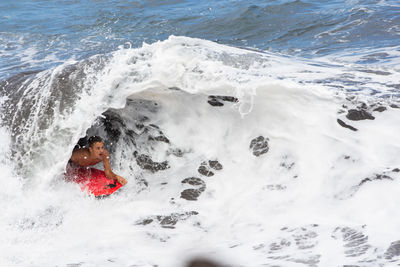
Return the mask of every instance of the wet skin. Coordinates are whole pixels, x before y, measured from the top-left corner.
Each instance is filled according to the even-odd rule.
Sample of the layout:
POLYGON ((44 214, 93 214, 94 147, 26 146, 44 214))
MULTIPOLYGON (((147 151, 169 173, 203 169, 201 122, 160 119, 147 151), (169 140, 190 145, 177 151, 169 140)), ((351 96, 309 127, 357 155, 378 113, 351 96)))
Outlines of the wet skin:
POLYGON ((103 142, 95 142, 89 148, 85 148, 75 149, 72 154, 70 160, 71 161, 80 167, 86 167, 98 164, 98 163, 103 162, 104 167, 104 171, 107 178, 112 179, 117 181, 123 185, 125 185, 127 182, 123 177, 119 176, 112 172, 109 160, 109 153, 104 147, 103 142))

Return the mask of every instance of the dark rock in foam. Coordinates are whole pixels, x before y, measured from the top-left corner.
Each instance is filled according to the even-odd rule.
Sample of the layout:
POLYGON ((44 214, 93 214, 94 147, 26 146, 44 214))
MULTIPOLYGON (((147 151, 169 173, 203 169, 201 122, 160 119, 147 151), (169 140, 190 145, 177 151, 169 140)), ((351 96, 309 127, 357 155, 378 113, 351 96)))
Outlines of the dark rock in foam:
POLYGON ((364 120, 368 119, 369 120, 374 120, 375 118, 375 117, 371 115, 371 114, 364 110, 363 109, 359 110, 354 109, 350 109, 348 112, 348 114, 346 116, 347 119, 355 121, 364 120))
POLYGON ((301 227, 291 228, 285 227, 281 229, 282 235, 276 241, 272 243, 268 246, 264 243, 252 248, 257 249, 265 250, 268 254, 267 258, 275 260, 283 260, 289 262, 299 263, 303 266, 319 266, 321 255, 317 254, 314 254, 315 247, 318 245, 319 241, 318 235, 315 229, 319 225, 313 224, 301 227), (301 253, 297 255, 294 255, 289 252, 294 250, 301 251, 301 253))
MULTIPOLYGON (((183 180, 182 181, 183 184, 189 184, 189 185, 197 187, 198 188, 194 188, 186 189, 181 192, 181 198, 192 201, 197 200, 201 193, 205 191, 206 186, 205 182, 201 179, 196 177, 190 177, 183 180)), ((223 169, 223 167, 221 163, 220 163, 216 160, 209 160, 208 162, 206 161, 202 162, 198 169, 199 173, 205 176, 210 177, 214 175, 214 173, 211 169, 218 171, 223 169)))
POLYGON ((121 130, 119 129, 123 129, 127 128, 121 117, 116 113, 108 110, 109 111, 104 112, 103 115, 104 117, 100 119, 100 120, 104 126, 104 129, 107 135, 107 138, 109 142, 113 143, 117 143, 119 141, 121 134, 121 130))
POLYGON ((206 186, 205 182, 201 179, 196 177, 188 177, 190 178, 186 178, 180 183, 184 184, 188 184, 193 186, 197 188, 185 189, 185 190, 181 192, 181 198, 192 201, 198 200, 197 199, 204 190, 205 192, 206 186))
POLYGON ((210 160, 209 163, 210 167, 216 170, 222 170, 223 168, 222 164, 220 163, 216 160, 210 160))
POLYGON ((210 105, 215 107, 224 106, 224 105, 221 101, 220 103, 217 99, 211 98, 213 99, 210 99, 207 101, 210 105))
POLYGON ((208 98, 208 103, 212 106, 224 106, 223 101, 226 102, 238 103, 238 99, 234 97, 230 96, 220 96, 210 95, 208 98))
POLYGON ((150 156, 143 154, 138 155, 137 151, 135 154, 137 164, 143 169, 148 170, 154 173, 155 172, 167 169, 169 168, 169 165, 167 161, 159 162, 154 162, 150 157, 150 156))
POLYGON ((387 108, 383 106, 381 106, 376 108, 372 111, 382 112, 387 110, 387 108))
POLYGON ((172 230, 178 221, 182 221, 187 219, 194 215, 198 215, 198 212, 194 211, 189 211, 191 212, 181 213, 173 213, 169 215, 164 215, 152 216, 137 222, 136 224, 139 225, 147 225, 152 223, 156 221, 164 228, 172 228, 172 230))
POLYGON ((157 141, 164 142, 169 144, 170 142, 168 138, 163 135, 159 135, 161 136, 152 137, 154 136, 149 136, 148 139, 150 141, 157 141))
POLYGON ((191 178, 186 178, 180 182, 184 184, 186 183, 190 185, 196 186, 200 186, 205 187, 205 183, 202 179, 194 177, 189 177, 191 178))
POLYGON ((268 143, 269 139, 262 136, 259 136, 251 141, 250 145, 250 149, 254 150, 253 151, 253 155, 258 157, 263 154, 267 153, 269 150, 269 145, 268 143))
POLYGON ((392 242, 390 246, 385 253, 384 256, 387 259, 392 259, 393 257, 400 256, 400 241, 394 241, 396 242, 392 242))
POLYGON ((339 124, 341 126, 345 128, 347 128, 353 131, 357 131, 359 129, 357 129, 352 126, 347 124, 341 120, 339 119, 337 119, 337 121, 339 124))
POLYGON ((185 190, 181 192, 181 198, 191 201, 196 201, 198 197, 199 197, 202 192, 200 190, 196 189, 185 189, 185 190))
POLYGON ((205 161, 201 163, 201 164, 198 169, 198 172, 203 175, 209 177, 214 175, 214 173, 211 169, 218 171, 223 169, 223 167, 221 163, 220 163, 216 160, 210 160, 207 162, 205 161))
POLYGON ((334 230, 332 237, 335 239, 342 239, 344 243, 346 257, 357 257, 366 253, 369 248, 371 248, 371 246, 367 243, 368 241, 368 236, 364 235, 361 231, 347 227, 339 227, 334 230))
POLYGON ((214 174, 209 168, 207 165, 202 165, 198 168, 198 172, 203 175, 209 177, 213 176, 214 174))
POLYGON ((359 186, 360 186, 368 182, 376 180, 393 180, 393 178, 384 174, 375 174, 375 177, 367 178, 363 179, 359 184, 359 186))

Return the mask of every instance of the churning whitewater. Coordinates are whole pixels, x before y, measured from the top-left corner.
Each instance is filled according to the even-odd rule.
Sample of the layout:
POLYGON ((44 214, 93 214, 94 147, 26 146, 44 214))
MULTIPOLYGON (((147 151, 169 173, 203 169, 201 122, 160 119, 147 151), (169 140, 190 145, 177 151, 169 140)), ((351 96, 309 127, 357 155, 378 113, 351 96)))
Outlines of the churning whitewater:
POLYGON ((392 87, 400 77, 399 71, 386 67, 351 67, 357 60, 343 54, 306 60, 271 53, 231 47, 200 39, 170 36, 167 40, 144 45, 139 48, 122 47, 113 53, 93 56, 83 60, 70 60, 49 70, 22 72, 1 81, 1 140, 0 165, 3 188, 0 192, 1 266, 183 266, 193 258, 204 257, 222 265, 238 266, 392 266, 398 262, 400 254, 400 217, 398 213, 400 185, 400 112, 397 92, 392 87), (111 155, 113 170, 128 180, 128 184, 110 197, 100 200, 81 192, 78 185, 65 182, 63 173, 75 144, 84 136, 101 135, 111 155))

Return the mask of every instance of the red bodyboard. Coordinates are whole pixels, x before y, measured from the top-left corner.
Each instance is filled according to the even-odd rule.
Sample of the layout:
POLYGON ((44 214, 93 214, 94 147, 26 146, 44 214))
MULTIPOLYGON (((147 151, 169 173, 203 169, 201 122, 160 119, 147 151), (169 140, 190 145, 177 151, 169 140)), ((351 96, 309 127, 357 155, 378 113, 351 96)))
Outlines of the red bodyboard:
POLYGON ((83 168, 79 168, 74 170, 72 175, 67 176, 67 180, 79 184, 82 190, 94 195, 95 196, 105 196, 110 195, 119 189, 122 185, 117 181, 107 178, 104 171, 93 168, 89 168, 87 169, 83 168))

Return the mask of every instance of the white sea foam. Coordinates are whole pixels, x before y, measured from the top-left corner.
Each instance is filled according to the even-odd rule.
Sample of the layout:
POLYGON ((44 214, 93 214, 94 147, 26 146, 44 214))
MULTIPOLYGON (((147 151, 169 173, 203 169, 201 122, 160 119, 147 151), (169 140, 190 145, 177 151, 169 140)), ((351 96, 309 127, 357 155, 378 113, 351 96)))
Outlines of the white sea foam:
MULTIPOLYGON (((400 166, 399 152, 400 110, 390 107, 382 113, 374 112, 375 120, 351 121, 338 113, 346 102, 342 91, 335 91, 328 85, 312 82, 343 73, 342 67, 321 61, 312 65, 308 61, 228 47, 202 40, 171 36, 169 40, 133 49, 117 50, 101 71, 87 67, 84 89, 68 112, 56 108, 50 128, 40 129, 40 114, 31 118, 32 132, 20 138, 37 156, 25 165, 33 169, 30 177, 17 178, 7 152, 0 155, 1 180, 7 187, 0 194, 0 226, 2 236, 0 266, 49 266, 73 264, 80 266, 181 266, 192 257, 204 256, 229 265, 244 266, 274 265, 289 266, 328 266, 389 263, 384 254, 391 243, 400 239, 397 229, 400 219, 396 214, 400 184, 400 173, 392 170, 400 166), (116 144, 112 160, 115 172, 125 177, 129 183, 118 193, 105 200, 98 200, 81 193, 77 185, 64 183, 61 176, 74 144, 96 122, 96 118, 109 108, 119 115, 128 128, 135 128, 137 114, 141 112, 162 130, 171 143, 148 144, 138 139, 138 145, 156 161, 168 160, 170 169, 154 173, 140 169, 133 154, 137 148, 125 142, 116 144), (206 183, 206 189, 195 202, 180 198, 181 191, 194 187, 180 182, 186 177, 199 177, 206 183), (202 176, 197 170, 201 163, 210 160, 218 160, 224 168, 211 177, 202 176), (259 136, 268 138, 269 152, 258 157, 253 154, 249 143, 259 136), (223 107, 214 107, 207 103, 209 94, 238 97, 239 103, 224 102, 223 107), (160 223, 159 218, 171 215, 181 218, 174 225, 160 223), (341 127, 337 122, 338 117, 357 128, 357 132, 341 127), (367 238, 349 245, 351 232, 367 238), (176 147, 183 151, 182 158, 168 152, 176 147), (143 105, 130 105, 128 100, 143 101, 143 105), (375 179, 376 175, 385 175, 391 178, 375 179), (349 248, 360 254, 349 256, 349 248), (152 109, 145 103, 158 103, 152 109)), ((52 81, 61 70, 76 62, 68 62, 53 70, 48 82, 41 89, 37 107, 49 100, 52 81)), ((6 148, 12 144, 6 132, 0 132, 0 139, 6 148)))

